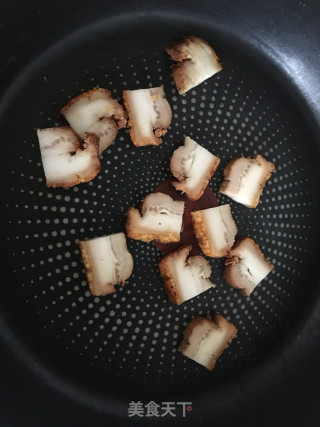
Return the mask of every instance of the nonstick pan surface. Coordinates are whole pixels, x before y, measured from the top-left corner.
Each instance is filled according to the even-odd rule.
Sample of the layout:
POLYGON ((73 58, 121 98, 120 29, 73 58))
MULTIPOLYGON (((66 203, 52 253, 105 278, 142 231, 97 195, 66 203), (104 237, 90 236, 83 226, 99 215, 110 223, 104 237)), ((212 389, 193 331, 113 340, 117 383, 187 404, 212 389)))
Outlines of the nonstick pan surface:
MULTIPOLYGON (((32 369, 32 374, 63 395, 65 400, 88 407, 115 423, 135 422, 127 416, 129 401, 191 401, 194 409, 189 419, 218 415, 226 422, 240 404, 245 408, 255 380, 268 372, 275 382, 276 364, 296 350, 297 338, 303 348, 306 337, 302 328, 309 324, 317 303, 319 228, 319 148, 317 112, 308 93, 312 76, 304 88, 301 84, 301 75, 288 73, 291 59, 282 64, 275 52, 216 20, 206 19, 202 12, 194 16, 182 11, 150 11, 142 13, 102 15, 90 24, 74 27, 21 71, 2 98, 0 126, 3 143, 1 161, 2 180, 1 195, 2 202, 3 280, 1 306, 4 341, 22 364, 32 369), (128 246, 135 260, 134 273, 123 288, 106 297, 94 297, 89 293, 77 241, 124 230, 127 208, 139 205, 141 199, 169 177, 169 158, 187 134, 221 158, 221 164, 210 185, 220 204, 230 202, 240 236, 253 238, 276 268, 259 286, 250 297, 243 297, 223 280, 223 260, 210 260, 216 288, 178 307, 167 301, 157 267, 161 253, 155 246, 128 239, 128 246), (103 156, 101 173, 91 182, 68 189, 47 189, 45 183, 35 129, 66 124, 58 112, 69 98, 95 86, 109 88, 119 99, 123 90, 163 85, 173 112, 172 125, 161 146, 137 149, 133 146, 127 131, 119 132, 115 142, 103 156), (185 325, 195 314, 222 313, 238 327, 238 336, 221 358, 212 374, 180 355, 177 349, 185 325), (209 41, 221 57, 223 71, 183 96, 178 95, 170 75, 170 61, 164 50, 165 45, 186 34, 195 34, 209 41), (257 209, 250 210, 219 195, 217 191, 223 175, 223 167, 231 157, 259 154, 276 164, 275 172, 266 186, 257 209)), ((266 379, 257 391, 262 397, 270 386, 266 379)))

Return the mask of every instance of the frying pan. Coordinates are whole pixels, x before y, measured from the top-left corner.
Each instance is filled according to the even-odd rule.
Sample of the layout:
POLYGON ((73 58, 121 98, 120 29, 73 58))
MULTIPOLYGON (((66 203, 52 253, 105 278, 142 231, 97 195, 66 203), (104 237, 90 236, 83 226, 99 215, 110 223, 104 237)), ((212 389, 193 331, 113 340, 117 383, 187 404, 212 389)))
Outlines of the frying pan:
POLYGON ((2 265, 1 330, 3 339, 1 416, 3 425, 142 425, 146 424, 263 425, 315 425, 318 416, 319 344, 319 291, 318 270, 320 189, 318 184, 320 120, 318 3, 289 1, 202 2, 126 2, 120 5, 96 0, 89 3, 81 1, 71 3, 11 2, 4 5, 1 18, 2 47, 0 125, 2 139, 1 234, 3 244, 2 265), (123 230, 127 210, 169 177, 168 164, 170 156, 186 134, 193 137, 221 158, 221 165, 210 185, 220 204, 229 202, 217 193, 224 165, 231 157, 260 153, 276 164, 276 170, 266 187, 257 210, 250 210, 231 202, 240 237, 253 237, 276 268, 247 299, 228 287, 223 278, 223 260, 210 260, 216 288, 178 307, 167 302, 156 265, 162 254, 154 245, 128 240, 128 246, 135 260, 134 273, 124 288, 107 297, 94 297, 89 293, 77 244, 79 240, 123 230), (96 85, 109 88, 119 98, 122 90, 163 84, 173 111, 173 123, 161 146, 142 149, 134 148, 126 131, 121 132, 103 157, 101 173, 94 181, 68 189, 46 189, 35 130, 64 123, 58 111, 69 98, 96 85), (194 315, 221 312, 239 328, 237 338, 222 356, 212 375, 175 351, 187 323, 194 315), (182 97, 177 94, 170 75, 170 62, 163 47, 186 34, 198 35, 212 43, 222 61, 223 71, 182 97), (191 402, 192 410, 185 416, 150 418, 128 417, 128 406, 132 402, 191 402))

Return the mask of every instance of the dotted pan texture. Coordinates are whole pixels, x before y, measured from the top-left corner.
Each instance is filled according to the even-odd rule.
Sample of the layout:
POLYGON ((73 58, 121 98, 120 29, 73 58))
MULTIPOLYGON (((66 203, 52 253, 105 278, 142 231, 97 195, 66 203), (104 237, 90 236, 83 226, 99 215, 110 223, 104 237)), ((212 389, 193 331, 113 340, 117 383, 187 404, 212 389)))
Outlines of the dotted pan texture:
POLYGON ((73 38, 49 52, 25 74, 2 115, 1 128, 3 152, 2 165, 3 240, 6 247, 3 260, 6 264, 1 305, 9 326, 19 341, 50 371, 83 390, 110 391, 135 398, 134 390, 172 391, 206 389, 216 387, 269 357, 284 342, 296 319, 312 294, 313 278, 317 262, 315 256, 317 225, 318 196, 316 160, 313 155, 314 143, 302 113, 274 75, 259 65, 259 58, 247 56, 234 44, 207 29, 187 28, 210 41, 222 59, 223 71, 183 96, 178 95, 170 76, 170 61, 164 50, 165 45, 185 33, 185 29, 176 30, 173 23, 166 23, 155 35, 153 28, 108 28, 73 38), (252 237, 276 268, 256 289, 250 297, 243 297, 223 280, 223 260, 210 260, 215 288, 178 307, 167 301, 157 267, 161 252, 153 245, 128 239, 128 247, 136 261, 134 271, 124 288, 118 288, 117 293, 104 297, 94 297, 89 293, 77 241, 124 230, 127 208, 139 205, 140 200, 170 176, 168 160, 187 134, 222 159, 221 163, 210 185, 220 204, 229 203, 241 237, 252 237), (110 89, 115 97, 120 98, 122 90, 163 85, 173 112, 172 124, 160 147, 134 148, 127 130, 120 131, 114 144, 104 153, 101 172, 92 182, 67 189, 46 189, 35 129, 65 124, 58 110, 73 96, 96 85, 110 89), (239 328, 238 336, 222 356, 212 374, 176 352, 183 330, 193 315, 219 312, 239 328), (277 166, 266 186, 257 209, 249 209, 217 194, 225 165, 233 156, 261 154, 277 166))

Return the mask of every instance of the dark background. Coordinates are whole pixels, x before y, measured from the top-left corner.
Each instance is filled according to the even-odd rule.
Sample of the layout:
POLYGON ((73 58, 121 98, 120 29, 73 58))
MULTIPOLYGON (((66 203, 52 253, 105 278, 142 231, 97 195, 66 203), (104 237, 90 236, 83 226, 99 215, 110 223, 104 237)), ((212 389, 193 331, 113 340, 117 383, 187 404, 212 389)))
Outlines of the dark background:
MULTIPOLYGON (((0 25, 1 55, 0 62, 0 94, 23 71, 25 66, 54 43, 74 31, 104 17, 125 13, 147 17, 148 12, 179 12, 211 17, 213 22, 222 27, 228 26, 248 39, 262 50, 272 47, 275 62, 283 62, 283 69, 292 68, 291 58, 299 59, 291 76, 296 83, 307 102, 310 114, 310 124, 316 132, 316 123, 320 118, 320 91, 315 89, 320 86, 320 35, 319 24, 320 6, 318 2, 278 1, 263 2, 259 0, 251 1, 199 1, 177 2, 133 1, 120 4, 107 1, 58 1, 47 3, 40 1, 7 1, 1 6, 0 25)), ((225 393, 225 403, 218 412, 212 413, 204 398, 188 418, 193 425, 198 420, 201 425, 226 426, 265 426, 269 425, 308 426, 318 425, 320 415, 319 368, 320 346, 319 342, 320 312, 320 299, 316 298, 310 305, 310 314, 299 326, 294 340, 281 355, 263 366, 254 378, 244 378, 251 386, 244 385, 245 393, 241 393, 240 387, 238 400, 229 405, 227 389, 225 393)), ((31 370, 16 359, 12 352, 3 343, 0 356, 1 376, 0 425, 7 426, 73 425, 77 426, 124 425, 126 421, 109 417, 70 399, 62 393, 56 391, 35 369, 31 370)), ((171 418, 166 417, 163 423, 174 423, 171 418)), ((183 419, 175 423, 188 424, 183 419)), ((2 183, 5 178, 2 171, 2 183)))

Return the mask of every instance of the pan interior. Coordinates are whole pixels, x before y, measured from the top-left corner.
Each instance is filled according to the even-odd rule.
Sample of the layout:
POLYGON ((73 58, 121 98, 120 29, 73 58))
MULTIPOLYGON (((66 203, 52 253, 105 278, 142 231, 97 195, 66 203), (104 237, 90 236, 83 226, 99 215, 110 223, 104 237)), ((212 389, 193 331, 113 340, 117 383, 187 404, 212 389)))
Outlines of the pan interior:
POLYGON ((184 21, 138 18, 96 27, 59 43, 26 72, 2 112, 1 125, 2 145, 1 168, 6 174, 0 192, 4 209, 3 233, 6 249, 2 261, 6 264, 1 309, 17 340, 48 370, 81 390, 132 397, 139 391, 149 397, 151 387, 156 395, 215 389, 268 357, 282 344, 303 308, 312 297, 315 284, 318 201, 316 143, 305 118, 286 82, 268 60, 228 35, 209 26, 184 21), (154 245, 128 239, 128 247, 135 261, 134 273, 125 286, 109 297, 94 297, 89 293, 77 241, 124 230, 127 208, 138 205, 142 198, 170 176, 168 160, 187 134, 222 159, 210 186, 216 195, 226 162, 233 157, 261 154, 276 165, 275 171, 265 188, 257 209, 249 209, 218 195, 219 204, 229 203, 241 237, 252 237, 276 268, 247 299, 228 286, 223 279, 223 260, 210 260, 215 288, 178 307, 167 301, 157 267, 161 254, 154 245), (95 86, 109 88, 115 97, 120 97, 122 90, 142 88, 163 85, 173 112, 172 126, 159 147, 134 148, 127 131, 120 131, 115 142, 103 155, 101 172, 92 182, 67 189, 47 189, 45 183, 35 129, 66 124, 58 112, 69 98, 95 86), (220 312, 238 327, 238 336, 220 359, 213 374, 177 353, 183 329, 193 315, 220 312), (170 76, 170 61, 164 50, 165 45, 186 34, 199 35, 211 43, 221 58, 223 71, 181 97, 177 92, 170 76))

